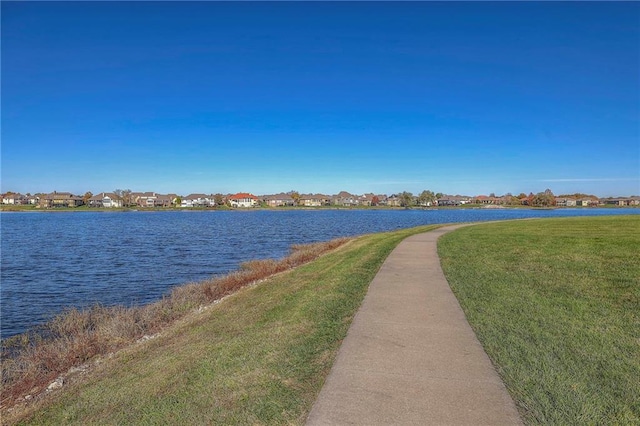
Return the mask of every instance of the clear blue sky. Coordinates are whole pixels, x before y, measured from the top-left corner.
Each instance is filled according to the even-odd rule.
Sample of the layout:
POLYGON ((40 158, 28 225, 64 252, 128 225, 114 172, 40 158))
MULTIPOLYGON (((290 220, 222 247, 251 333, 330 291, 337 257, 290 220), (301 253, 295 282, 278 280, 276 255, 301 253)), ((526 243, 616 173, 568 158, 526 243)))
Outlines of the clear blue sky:
POLYGON ((378 193, 434 191, 472 195, 535 192, 550 188, 557 194, 581 191, 603 196, 640 194, 640 2, 486 3, 358 3, 2 2, 2 191, 36 192, 69 191, 76 193, 110 191, 116 188, 184 194, 246 191, 260 194, 284 191, 378 193))

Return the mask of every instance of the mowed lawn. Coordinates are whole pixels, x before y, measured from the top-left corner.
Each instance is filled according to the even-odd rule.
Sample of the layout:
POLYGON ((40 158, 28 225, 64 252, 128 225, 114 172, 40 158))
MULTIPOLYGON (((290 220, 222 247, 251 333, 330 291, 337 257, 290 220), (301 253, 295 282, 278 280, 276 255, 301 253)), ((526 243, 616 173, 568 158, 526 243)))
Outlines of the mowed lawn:
POLYGON ((640 424, 640 215, 627 216, 544 219, 484 224, 464 228, 444 236, 439 240, 439 253, 445 274, 477 335, 517 404, 524 421, 529 424, 640 424))

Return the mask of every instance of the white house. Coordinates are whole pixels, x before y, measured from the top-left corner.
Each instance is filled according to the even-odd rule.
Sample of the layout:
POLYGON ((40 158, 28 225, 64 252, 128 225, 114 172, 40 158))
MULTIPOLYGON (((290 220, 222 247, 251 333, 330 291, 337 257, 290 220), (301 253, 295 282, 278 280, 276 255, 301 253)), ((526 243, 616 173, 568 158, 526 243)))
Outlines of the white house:
POLYGON ((122 200, 117 197, 114 193, 103 193, 105 192, 94 195, 88 200, 89 206, 94 207, 117 208, 122 207, 122 200))
POLYGON ((254 207, 258 205, 258 198, 250 193, 238 193, 228 197, 228 200, 232 207, 247 208, 254 207))
POLYGON ((577 205, 577 201, 575 199, 569 198, 557 198, 555 199, 556 203, 556 206, 561 207, 574 207, 577 205))
POLYGON ((215 204, 214 200, 210 197, 204 194, 190 194, 182 199, 180 207, 186 208, 199 207, 207 207, 215 204))
POLYGON ((23 195, 19 193, 14 193, 16 194, 6 195, 2 197, 2 203, 6 205, 17 205, 26 204, 28 199, 23 195))

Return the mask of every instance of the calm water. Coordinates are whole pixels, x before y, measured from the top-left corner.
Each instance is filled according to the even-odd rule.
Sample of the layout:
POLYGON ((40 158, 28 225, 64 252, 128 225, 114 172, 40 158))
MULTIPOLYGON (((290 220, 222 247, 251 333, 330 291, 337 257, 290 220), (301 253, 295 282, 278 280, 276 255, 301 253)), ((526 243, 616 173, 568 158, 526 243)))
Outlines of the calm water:
POLYGON ((173 286, 231 272, 243 261, 260 258, 280 258, 286 255, 292 244, 322 241, 334 238, 439 223, 509 219, 517 218, 625 214, 639 214, 638 209, 500 210, 478 209, 474 210, 321 210, 287 211, 161 212, 1 213, 1 335, 6 337, 22 332, 70 306, 82 307, 96 303, 133 305, 157 300, 173 286))

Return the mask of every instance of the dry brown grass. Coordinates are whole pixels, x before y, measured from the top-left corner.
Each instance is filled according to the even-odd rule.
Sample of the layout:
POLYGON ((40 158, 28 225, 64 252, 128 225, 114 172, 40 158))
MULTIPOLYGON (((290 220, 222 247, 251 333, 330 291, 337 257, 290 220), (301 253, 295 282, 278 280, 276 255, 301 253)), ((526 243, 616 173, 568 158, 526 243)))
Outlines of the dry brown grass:
POLYGON ((68 309, 45 324, 29 332, 2 341, 2 359, 1 363, 2 393, 0 404, 2 408, 10 407, 27 394, 33 395, 42 392, 50 382, 73 367, 78 366, 99 355, 104 355, 124 347, 147 335, 154 334, 198 307, 205 306, 250 284, 308 262, 346 243, 350 239, 342 238, 326 242, 292 246, 290 256, 279 260, 256 260, 243 263, 237 271, 225 276, 176 287, 164 298, 152 304, 128 308, 120 306, 106 307, 97 305, 84 310, 68 309))

